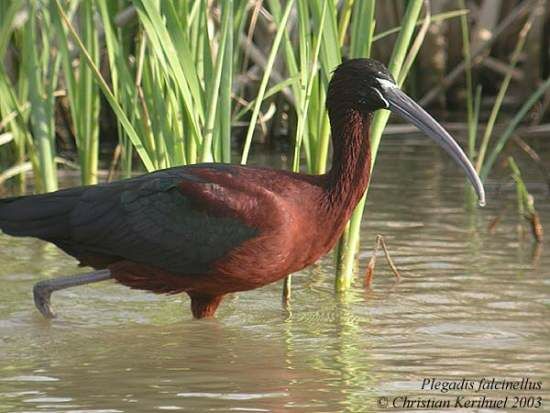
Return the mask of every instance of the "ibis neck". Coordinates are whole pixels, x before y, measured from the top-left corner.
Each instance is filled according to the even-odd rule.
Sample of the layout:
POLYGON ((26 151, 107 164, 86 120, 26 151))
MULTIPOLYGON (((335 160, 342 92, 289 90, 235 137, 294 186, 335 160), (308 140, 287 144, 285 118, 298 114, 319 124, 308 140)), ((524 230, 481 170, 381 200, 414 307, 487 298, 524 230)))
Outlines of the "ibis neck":
POLYGON ((372 114, 364 114, 354 109, 339 108, 329 111, 332 129, 333 154, 332 168, 327 175, 326 193, 328 210, 347 221, 355 207, 365 192, 368 186, 370 174, 371 159, 369 137, 369 132, 372 114))

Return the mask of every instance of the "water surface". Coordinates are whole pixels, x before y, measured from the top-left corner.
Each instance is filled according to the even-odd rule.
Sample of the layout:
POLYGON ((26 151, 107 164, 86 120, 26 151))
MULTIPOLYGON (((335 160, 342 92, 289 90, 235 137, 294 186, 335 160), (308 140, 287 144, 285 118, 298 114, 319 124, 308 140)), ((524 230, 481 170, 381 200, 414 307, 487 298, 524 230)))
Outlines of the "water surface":
MULTIPOLYGON (((333 293, 334 266, 331 256, 296 275, 290 313, 281 308, 281 284, 228 297, 219 309, 217 320, 192 321, 187 296, 160 296, 128 289, 110 282, 58 292, 52 300, 60 317, 52 322, 44 321, 32 305, 31 285, 40 279, 77 272, 75 261, 52 246, 36 240, 0 237, 0 412, 80 412, 231 411, 358 412, 384 410, 382 396, 391 403, 396 397, 505 396, 528 394, 544 397, 545 408, 550 410, 550 254, 518 235, 513 188, 489 184, 488 205, 484 210, 467 207, 462 174, 441 151, 425 140, 407 140, 391 137, 384 142, 371 189, 363 229, 360 274, 369 260, 376 233, 383 233, 403 277, 398 284, 380 255, 371 289, 365 289, 360 275, 352 292, 342 297, 333 293), (513 380, 525 377, 544 382, 542 392, 454 391, 445 394, 421 389, 423 378, 479 380, 484 377, 513 380), (493 235, 488 233, 487 225, 505 206, 509 205, 493 235)), ((537 199, 541 219, 550 234, 550 207, 547 188, 535 167, 518 156, 530 187, 537 199)), ((550 159, 550 144, 538 149, 543 159, 550 159)))

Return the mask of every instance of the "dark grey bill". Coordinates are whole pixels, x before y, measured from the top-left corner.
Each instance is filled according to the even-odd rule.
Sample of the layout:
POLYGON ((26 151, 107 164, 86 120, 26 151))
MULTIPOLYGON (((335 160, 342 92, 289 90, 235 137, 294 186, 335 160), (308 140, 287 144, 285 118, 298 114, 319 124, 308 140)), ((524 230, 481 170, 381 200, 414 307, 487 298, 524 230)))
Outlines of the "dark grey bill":
POLYGON ((389 110, 396 113, 406 120, 412 123, 425 133, 444 149, 462 168, 476 191, 479 201, 480 206, 485 206, 485 193, 483 185, 471 162, 461 148, 445 129, 429 114, 396 86, 384 87, 384 96, 389 104, 389 110))

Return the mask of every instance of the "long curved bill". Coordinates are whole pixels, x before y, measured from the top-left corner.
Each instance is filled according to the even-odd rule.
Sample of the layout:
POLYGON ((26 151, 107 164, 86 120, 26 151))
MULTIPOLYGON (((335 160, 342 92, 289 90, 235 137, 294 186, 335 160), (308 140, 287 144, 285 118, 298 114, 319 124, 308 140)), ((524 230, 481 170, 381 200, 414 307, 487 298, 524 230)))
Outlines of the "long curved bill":
POLYGON ((461 148, 445 129, 429 114, 396 86, 384 87, 384 97, 388 102, 388 109, 396 113, 416 126, 444 149, 465 172, 469 180, 473 186, 477 194, 480 206, 485 206, 485 193, 483 185, 471 162, 461 148))

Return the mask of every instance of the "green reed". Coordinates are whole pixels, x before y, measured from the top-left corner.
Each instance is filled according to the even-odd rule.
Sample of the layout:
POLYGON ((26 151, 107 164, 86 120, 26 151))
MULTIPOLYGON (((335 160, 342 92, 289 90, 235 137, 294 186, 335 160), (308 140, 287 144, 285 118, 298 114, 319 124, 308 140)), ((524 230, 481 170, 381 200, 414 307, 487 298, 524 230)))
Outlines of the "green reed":
MULTIPOLYGON (((13 136, 12 140, 16 157, 16 163, 12 169, 4 172, 4 179, 16 176, 23 182, 23 173, 30 169, 34 170, 37 188, 48 191, 57 189, 57 180, 54 119, 55 92, 57 85, 60 60, 50 54, 50 44, 46 39, 52 34, 52 25, 49 10, 40 7, 35 3, 30 3, 27 10, 29 22, 14 40, 20 53, 20 63, 15 74, 19 80, 15 88, 4 69, 0 69, 0 106, 5 130, 13 136)), ((0 34, 0 52, 4 55, 7 51, 12 35, 12 22, 21 8, 22 2, 1 2, 2 30, 0 34)))
MULTIPOLYGON (((461 21, 463 48, 463 53, 466 65, 466 84, 468 132, 468 152, 471 159, 475 159, 475 166, 482 181, 486 181, 497 159, 501 154, 510 138, 531 109, 543 96, 550 87, 550 77, 541 83, 535 91, 528 97, 519 110, 508 123, 505 130, 490 148, 493 138, 494 129, 498 117, 512 77, 512 72, 517 64, 526 42, 527 36, 537 15, 537 7, 534 7, 519 33, 516 43, 511 56, 507 71, 497 94, 480 144, 477 143, 477 132, 479 128, 479 116, 481 96, 481 87, 477 86, 475 93, 473 86, 471 52, 467 16, 462 16, 461 21)), ((523 182, 519 168, 511 156, 507 159, 516 188, 519 216, 535 220, 538 216, 532 198, 523 182)), ((537 240, 543 236, 537 234, 537 225, 533 225, 533 231, 537 240)), ((461 0, 461 7, 465 4, 461 0)), ((475 202, 472 196, 471 203, 475 202)))
MULTIPOLYGON (((537 8, 535 6, 519 32, 507 69, 496 96, 480 143, 478 144, 479 115, 481 98, 481 87, 477 86, 474 93, 472 70, 472 64, 467 16, 461 16, 461 23, 463 47, 463 54, 466 65, 466 95, 468 130, 468 153, 471 159, 475 160, 475 166, 482 180, 485 181, 499 155, 515 130, 530 110, 550 86, 550 78, 541 83, 537 89, 530 95, 508 124, 504 132, 496 142, 490 147, 493 139, 494 129, 498 118, 501 113, 502 105, 511 81, 513 72, 523 51, 529 33, 537 16, 537 8)), ((460 5, 464 7, 464 1, 460 0, 460 5)))
MULTIPOLYGON (((360 201, 354 212, 350 221, 349 227, 346 231, 340 243, 344 247, 338 248, 338 270, 336 280, 336 290, 341 291, 349 289, 353 279, 353 273, 356 253, 359 246, 360 237, 361 219, 364 210, 367 194, 365 194, 360 201)), ((409 2, 402 21, 402 27, 394 47, 391 59, 387 67, 401 86, 406 77, 407 73, 402 72, 403 65, 413 37, 414 31, 422 5, 422 0, 414 0, 409 2)), ((371 174, 374 167, 379 146, 383 131, 389 118, 389 112, 384 110, 379 112, 375 115, 371 131, 370 143, 371 147, 371 174)), ((413 58, 418 51, 418 47, 416 50, 412 49, 409 52, 413 58)), ((370 32, 371 28, 365 32, 370 32)))

